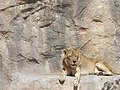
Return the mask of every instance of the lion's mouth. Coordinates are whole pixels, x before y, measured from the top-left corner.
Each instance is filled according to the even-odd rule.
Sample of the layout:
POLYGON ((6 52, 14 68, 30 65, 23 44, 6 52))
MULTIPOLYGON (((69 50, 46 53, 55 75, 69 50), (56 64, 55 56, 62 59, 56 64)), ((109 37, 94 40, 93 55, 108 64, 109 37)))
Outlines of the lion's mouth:
POLYGON ((72 64, 71 66, 76 67, 77 65, 76 64, 72 64))

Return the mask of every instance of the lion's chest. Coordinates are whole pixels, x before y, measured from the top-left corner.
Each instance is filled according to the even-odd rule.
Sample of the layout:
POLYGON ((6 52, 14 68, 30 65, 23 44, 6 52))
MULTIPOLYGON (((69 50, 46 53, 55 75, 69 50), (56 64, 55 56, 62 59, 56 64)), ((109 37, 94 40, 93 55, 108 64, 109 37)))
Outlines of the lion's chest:
POLYGON ((75 76, 76 70, 75 68, 71 68, 67 73, 68 76, 75 76))

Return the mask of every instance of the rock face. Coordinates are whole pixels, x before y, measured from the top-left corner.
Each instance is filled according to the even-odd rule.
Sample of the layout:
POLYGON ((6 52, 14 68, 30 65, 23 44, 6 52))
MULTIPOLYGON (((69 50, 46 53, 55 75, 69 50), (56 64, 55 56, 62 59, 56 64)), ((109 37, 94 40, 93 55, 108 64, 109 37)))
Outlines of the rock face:
MULTIPOLYGON (((61 50, 67 47, 75 47, 82 48, 81 52, 85 55, 89 57, 93 57, 97 58, 104 59, 113 66, 116 72, 120 73, 120 0, 1 0, 0 7, 0 74, 0 90, 10 90, 8 89, 14 90, 14 85, 16 90, 27 90, 28 87, 31 90, 38 90, 37 87, 30 88, 30 85, 25 84, 26 88, 22 89, 16 87, 20 84, 20 86, 24 85, 20 80, 28 78, 28 81, 33 80, 35 75, 40 75, 58 74, 60 70, 60 60, 61 50), (33 77, 25 77, 32 73, 33 77), (22 79, 17 79, 21 74, 22 79), (88 40, 89 42, 85 44, 88 40)), ((39 80, 35 82, 35 86, 41 84, 39 80)), ((93 85, 91 85, 91 90, 92 90, 93 85)), ((57 86, 58 90, 61 88, 57 86)), ((95 81, 93 80, 91 83, 95 81)), ((43 89, 38 89, 41 90, 43 89)))
MULTIPOLYGON (((73 85, 74 77, 67 77, 65 83, 62 85, 60 85, 58 79, 59 77, 55 75, 35 75, 31 74, 27 75, 19 74, 17 78, 16 76, 15 82, 10 85, 8 89, 4 89, 7 90, 73 90, 73 85)), ((120 76, 109 76, 111 77, 103 76, 87 75, 86 76, 82 76, 81 79, 79 86, 79 89, 77 90, 119 90, 120 88, 119 80, 120 76)))
POLYGON ((120 90, 120 79, 118 79, 112 82, 108 82, 104 83, 104 88, 103 86, 102 90, 120 90))

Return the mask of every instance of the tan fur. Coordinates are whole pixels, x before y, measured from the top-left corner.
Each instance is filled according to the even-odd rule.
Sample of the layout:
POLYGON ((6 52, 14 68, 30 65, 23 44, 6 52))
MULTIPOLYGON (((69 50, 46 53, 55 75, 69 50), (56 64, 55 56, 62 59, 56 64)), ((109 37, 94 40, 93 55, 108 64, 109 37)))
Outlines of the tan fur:
POLYGON ((81 69, 81 74, 94 74, 101 75, 99 74, 106 75, 113 75, 114 72, 113 72, 111 67, 110 66, 106 61, 105 63, 105 60, 94 58, 90 58, 83 55, 80 55, 81 69))
POLYGON ((65 76, 67 75, 71 75, 75 76, 74 84, 74 88, 76 88, 78 86, 80 79, 80 75, 83 74, 93 74, 102 75, 100 74, 105 75, 113 75, 112 69, 109 66, 105 61, 104 63, 104 60, 94 58, 90 58, 85 56, 80 53, 80 49, 66 48, 68 49, 63 50, 62 61, 62 68, 60 78, 60 80, 59 80, 61 84, 63 84, 65 80, 65 76))
POLYGON ((74 83, 74 90, 78 90, 77 89, 80 79, 80 64, 81 66, 79 56, 79 50, 77 49, 75 50, 71 48, 66 48, 68 49, 63 50, 62 63, 62 68, 60 78, 59 80, 61 84, 63 84, 65 80, 66 75, 70 75, 75 76, 74 83))

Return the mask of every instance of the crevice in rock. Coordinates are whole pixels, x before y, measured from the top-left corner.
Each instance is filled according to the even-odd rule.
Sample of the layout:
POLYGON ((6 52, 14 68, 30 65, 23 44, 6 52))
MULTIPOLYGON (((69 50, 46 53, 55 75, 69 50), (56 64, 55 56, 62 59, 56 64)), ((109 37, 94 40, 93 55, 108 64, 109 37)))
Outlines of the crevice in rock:
POLYGON ((11 31, 0 31, 1 34, 4 35, 11 33, 14 33, 11 31))
POLYGON ((32 63, 41 64, 36 60, 38 59, 31 57, 33 58, 29 58, 24 56, 20 53, 19 56, 20 56, 32 63))
POLYGON ((118 1, 116 0, 114 0, 114 6, 118 8, 120 6, 118 1))
POLYGON ((40 53, 44 58, 45 59, 54 57, 54 56, 51 51, 48 51, 40 53))
POLYGON ((76 15, 73 17, 75 18, 79 16, 80 14, 84 12, 88 5, 84 6, 82 10, 76 15))
POLYGON ((103 88, 100 90, 120 90, 120 79, 118 79, 112 82, 105 82, 103 88))
POLYGON ((65 45, 57 45, 53 46, 55 50, 60 50, 65 49, 65 45))
POLYGON ((25 36, 21 36, 24 41, 28 42, 32 40, 32 39, 38 37, 36 36, 31 36, 28 38, 23 37, 25 36))
MULTIPOLYGON (((35 8, 30 10, 29 8, 30 11, 27 11, 27 8, 26 11, 22 10, 22 12, 18 13, 13 19, 12 21, 16 20, 18 17, 21 17, 25 20, 30 16, 39 11, 46 8, 46 6, 42 6, 42 7, 35 8), (23 11, 24 11, 24 12, 23 13, 23 11)), ((39 6, 39 5, 38 4, 38 6, 39 6)))
POLYGON ((45 24, 38 27, 42 28, 50 26, 53 22, 49 22, 45 24))
POLYGON ((39 64, 39 62, 34 58, 30 59, 27 59, 31 62, 33 62, 39 64))
POLYGON ((39 1, 44 1, 42 0, 19 0, 22 2, 29 3, 27 4, 31 3, 35 3, 39 1))
POLYGON ((110 37, 111 36, 99 34, 95 34, 96 36, 104 38, 110 37))
POLYGON ((81 27, 79 28, 80 32, 88 32, 86 31, 90 28, 85 27, 81 27))
POLYGON ((35 8, 32 7, 31 7, 21 10, 21 13, 24 13, 28 11, 31 11, 35 8))
POLYGON ((96 19, 96 18, 91 21, 96 22, 98 22, 103 23, 103 21, 99 19, 96 19))
POLYGON ((64 32, 60 31, 52 30, 55 32, 59 34, 59 33, 62 34, 66 34, 64 32))
POLYGON ((65 9, 67 7, 71 7, 71 4, 66 4, 62 3, 54 6, 56 8, 60 8, 65 9))
POLYGON ((0 9, 0 13, 1 12, 14 7, 19 6, 26 4, 27 3, 17 3, 19 4, 11 5, 2 9, 0 9))

